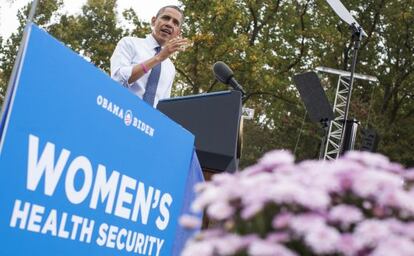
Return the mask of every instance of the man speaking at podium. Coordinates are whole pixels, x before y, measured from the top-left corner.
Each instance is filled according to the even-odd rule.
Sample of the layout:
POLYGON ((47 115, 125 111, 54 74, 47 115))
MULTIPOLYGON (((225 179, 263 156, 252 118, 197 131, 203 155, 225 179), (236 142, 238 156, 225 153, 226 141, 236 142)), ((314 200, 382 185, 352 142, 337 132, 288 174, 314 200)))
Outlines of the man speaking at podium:
POLYGON ((184 19, 182 11, 176 6, 172 5, 168 5, 160 9, 156 15, 151 20, 152 33, 146 36, 146 38, 126 37, 122 38, 118 43, 111 58, 111 77, 129 89, 136 95, 152 106, 155 107, 160 99, 169 98, 176 71, 173 63, 169 58, 173 53, 183 50, 188 43, 187 39, 180 38, 182 24, 184 19))

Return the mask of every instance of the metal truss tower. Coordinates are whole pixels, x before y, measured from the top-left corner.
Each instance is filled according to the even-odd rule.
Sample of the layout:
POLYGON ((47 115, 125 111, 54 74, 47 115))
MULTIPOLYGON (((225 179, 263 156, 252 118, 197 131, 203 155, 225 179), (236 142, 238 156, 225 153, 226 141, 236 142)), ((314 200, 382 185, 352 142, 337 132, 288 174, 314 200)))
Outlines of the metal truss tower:
MULTIPOLYGON (((326 160, 331 160, 335 159, 339 156, 341 148, 341 144, 344 125, 346 106, 346 102, 349 94, 351 93, 349 89, 350 87, 350 79, 351 73, 346 71, 339 70, 325 67, 317 67, 316 70, 321 73, 326 73, 338 75, 338 82, 334 102, 333 111, 335 115, 335 119, 330 122, 327 135, 323 159, 326 160)), ((373 76, 364 75, 360 74, 354 74, 354 79, 367 80, 373 82, 378 82, 377 78, 373 76)))

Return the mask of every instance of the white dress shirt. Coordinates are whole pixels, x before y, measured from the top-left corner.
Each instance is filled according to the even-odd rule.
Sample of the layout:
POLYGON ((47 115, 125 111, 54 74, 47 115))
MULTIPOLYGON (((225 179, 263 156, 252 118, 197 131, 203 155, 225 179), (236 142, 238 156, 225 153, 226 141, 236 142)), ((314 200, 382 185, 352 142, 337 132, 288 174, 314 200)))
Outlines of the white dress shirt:
MULTIPOLYGON (((111 76, 114 80, 119 82, 126 87, 136 95, 142 99, 145 92, 147 81, 151 72, 151 70, 136 81, 130 84, 128 82, 132 72, 133 66, 141 63, 153 57, 156 53, 155 48, 159 46, 158 42, 154 38, 150 33, 146 38, 126 37, 122 38, 118 43, 111 58, 111 76)), ((160 77, 154 101, 154 105, 155 107, 160 99, 169 98, 171 93, 171 89, 174 79, 176 71, 174 66, 170 59, 166 59, 161 64, 161 70, 160 77)))

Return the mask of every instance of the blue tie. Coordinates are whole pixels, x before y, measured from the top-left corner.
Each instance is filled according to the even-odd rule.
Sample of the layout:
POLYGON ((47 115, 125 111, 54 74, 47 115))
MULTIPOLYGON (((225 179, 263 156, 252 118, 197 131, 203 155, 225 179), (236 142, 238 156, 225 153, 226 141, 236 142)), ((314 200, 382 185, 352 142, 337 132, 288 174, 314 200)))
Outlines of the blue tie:
MULTIPOLYGON (((161 63, 159 63, 159 64, 152 68, 151 72, 148 79, 146 87, 146 90, 143 96, 143 100, 152 106, 153 106, 156 93, 161 71, 161 63)), ((154 55, 156 55, 160 52, 161 48, 160 46, 159 46, 155 48, 156 54, 154 55)))

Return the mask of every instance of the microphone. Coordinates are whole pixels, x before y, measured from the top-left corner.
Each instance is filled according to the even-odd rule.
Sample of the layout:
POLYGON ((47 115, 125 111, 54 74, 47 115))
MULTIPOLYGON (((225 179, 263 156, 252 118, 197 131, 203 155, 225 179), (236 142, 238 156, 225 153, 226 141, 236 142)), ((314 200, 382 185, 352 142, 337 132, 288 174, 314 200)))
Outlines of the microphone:
POLYGON ((240 91, 242 93, 243 97, 246 93, 243 89, 241 85, 235 80, 233 72, 224 62, 220 61, 217 61, 213 66, 213 71, 216 78, 218 80, 223 83, 231 86, 236 90, 240 91))

